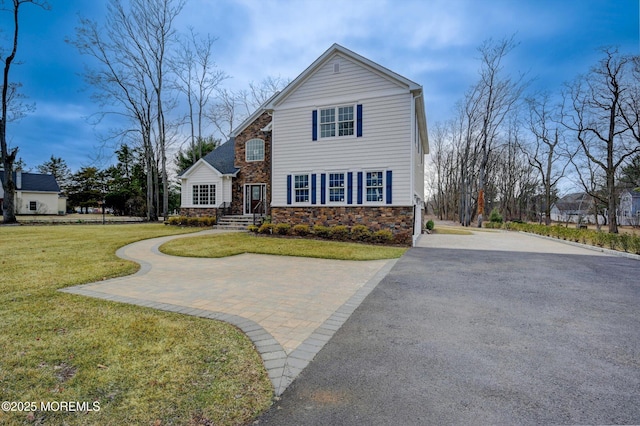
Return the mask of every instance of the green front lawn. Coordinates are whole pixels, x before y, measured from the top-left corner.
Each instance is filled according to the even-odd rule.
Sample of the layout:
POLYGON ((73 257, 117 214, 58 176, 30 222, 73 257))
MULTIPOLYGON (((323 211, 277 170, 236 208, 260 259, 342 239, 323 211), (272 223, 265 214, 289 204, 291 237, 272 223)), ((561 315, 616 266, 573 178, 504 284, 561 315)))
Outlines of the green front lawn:
POLYGON ((347 260, 371 260, 399 258, 406 252, 407 248, 319 240, 299 238, 284 238, 264 236, 243 232, 233 232, 235 233, 218 234, 179 239, 167 242, 160 247, 160 251, 166 254, 178 256, 193 257, 215 258, 247 253, 308 257, 347 260))
POLYGON ((60 288, 129 274, 138 270, 138 265, 119 259, 114 254, 117 248, 136 240, 191 231, 162 225, 74 225, 37 227, 0 227, 0 245, 2 268, 0 276, 0 392, 2 401, 45 403, 73 401, 99 404, 99 411, 85 412, 6 412, 0 411, 0 424, 66 424, 70 425, 115 424, 243 424, 270 405, 272 394, 271 385, 261 360, 249 339, 236 328, 225 323, 56 292, 60 288))

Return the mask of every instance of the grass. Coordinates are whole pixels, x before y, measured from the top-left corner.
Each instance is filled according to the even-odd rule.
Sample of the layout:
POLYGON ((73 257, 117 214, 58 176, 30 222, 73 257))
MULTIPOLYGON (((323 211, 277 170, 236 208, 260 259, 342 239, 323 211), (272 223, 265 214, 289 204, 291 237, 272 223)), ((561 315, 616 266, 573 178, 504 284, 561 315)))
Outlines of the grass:
POLYGON ((463 229, 451 227, 438 227, 431 231, 435 234, 458 235, 471 235, 474 234, 470 231, 463 229))
POLYGON ((270 405, 272 388, 261 360, 249 339, 233 326, 220 322, 56 292, 59 288, 134 273, 139 265, 119 259, 114 254, 117 248, 137 240, 171 234, 184 233, 183 229, 161 225, 75 225, 38 227, 0 227, 0 248, 2 252, 0 284, 0 393, 3 401, 55 402, 72 401, 99 403, 99 412, 0 412, 0 424, 56 424, 79 425, 130 424, 244 424, 270 405))
POLYGON ((248 233, 228 233, 224 234, 201 236, 170 241, 160 246, 160 251, 166 254, 178 256, 213 258, 249 253, 321 258, 345 260, 373 260, 399 258, 406 252, 406 248, 328 241, 309 239, 279 238, 264 236, 258 236, 248 233))

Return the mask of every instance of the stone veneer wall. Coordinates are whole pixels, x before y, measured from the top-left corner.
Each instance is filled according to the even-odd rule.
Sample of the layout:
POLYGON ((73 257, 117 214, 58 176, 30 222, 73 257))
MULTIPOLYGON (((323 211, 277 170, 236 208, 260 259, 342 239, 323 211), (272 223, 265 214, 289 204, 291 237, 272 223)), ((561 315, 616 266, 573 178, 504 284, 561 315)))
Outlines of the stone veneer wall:
POLYGON ((180 216, 195 217, 210 217, 217 216, 217 208, 180 208, 180 216))
POLYGON ((406 244, 412 244, 413 225, 414 221, 413 214, 414 210, 413 206, 387 206, 373 207, 351 206, 320 206, 316 207, 271 207, 272 223, 288 223, 292 226, 299 224, 331 226, 338 225, 352 226, 357 225, 364 225, 373 230, 387 229, 391 230, 396 241, 406 244))
POLYGON ((270 115, 265 112, 260 116, 244 130, 240 134, 235 137, 235 167, 240 169, 232 185, 232 214, 238 215, 243 214, 244 192, 244 185, 249 183, 260 184, 266 184, 265 202, 268 216, 271 197, 271 132, 265 132, 261 130, 270 123, 272 119, 270 115), (265 156, 263 161, 251 162, 246 162, 245 149, 245 145, 247 141, 255 138, 265 140, 265 156))

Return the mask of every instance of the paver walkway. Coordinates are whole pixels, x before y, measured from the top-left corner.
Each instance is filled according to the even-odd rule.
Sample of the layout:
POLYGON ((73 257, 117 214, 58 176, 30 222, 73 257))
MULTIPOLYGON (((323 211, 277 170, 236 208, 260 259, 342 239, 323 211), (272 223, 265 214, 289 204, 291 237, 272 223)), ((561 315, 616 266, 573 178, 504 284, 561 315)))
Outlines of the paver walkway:
MULTIPOLYGON (((140 263, 141 269, 134 275, 67 288, 61 291, 226 321, 240 328, 251 338, 263 359, 277 395, 281 394, 392 267, 394 260, 363 261, 340 261, 323 259, 247 254, 217 259, 187 258, 164 255, 158 251, 159 246, 174 238, 193 237, 195 233, 141 241, 124 247, 117 252, 117 256, 140 263)), ((223 231, 203 231, 200 235, 223 231)))

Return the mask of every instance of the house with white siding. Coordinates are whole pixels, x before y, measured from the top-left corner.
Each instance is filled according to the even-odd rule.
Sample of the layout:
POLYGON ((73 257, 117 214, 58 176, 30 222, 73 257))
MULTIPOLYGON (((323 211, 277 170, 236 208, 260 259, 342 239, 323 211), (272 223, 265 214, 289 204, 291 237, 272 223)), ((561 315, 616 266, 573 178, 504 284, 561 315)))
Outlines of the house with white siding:
MULTIPOLYGON (((60 188, 54 176, 49 174, 30 173, 19 171, 13 172, 13 179, 15 186, 15 214, 20 215, 51 215, 64 214, 66 211, 66 199, 60 195, 60 188)), ((0 185, 0 213, 2 208, 2 201, 4 198, 4 191, 2 185, 0 185)), ((4 181, 5 175, 5 171, 0 171, 0 181, 4 181)))
MULTIPOLYGON (((413 243, 423 228, 424 204, 424 158, 428 151, 427 127, 422 86, 335 43, 284 89, 273 97, 233 132, 235 178, 230 202, 235 213, 248 214, 256 207, 271 216, 273 223, 320 225, 365 225, 374 230, 389 229, 400 240, 413 243), (257 166, 259 170, 248 170, 243 179, 236 179, 248 168, 257 166), (259 156, 249 156, 255 149, 259 156)), ((183 208, 192 207, 191 179, 182 179, 183 208)), ((190 177, 188 170, 183 176, 190 177)))

